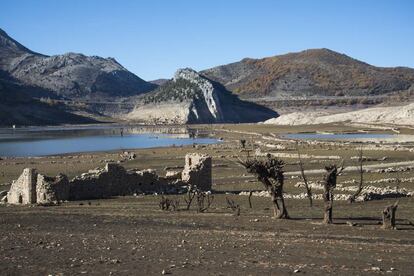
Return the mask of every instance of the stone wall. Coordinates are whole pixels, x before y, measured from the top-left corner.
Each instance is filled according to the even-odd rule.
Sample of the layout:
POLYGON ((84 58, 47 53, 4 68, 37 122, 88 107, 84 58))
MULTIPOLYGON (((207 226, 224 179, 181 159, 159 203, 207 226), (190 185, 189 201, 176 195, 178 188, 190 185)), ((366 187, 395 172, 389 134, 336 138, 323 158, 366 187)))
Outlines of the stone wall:
POLYGON ((9 191, 7 195, 7 202, 13 204, 31 204, 36 203, 36 190, 37 174, 36 170, 30 168, 26 168, 17 180, 13 182, 9 191))
POLYGON ((190 153, 185 156, 185 165, 184 169, 182 173, 182 181, 186 183, 192 187, 196 187, 203 191, 210 191, 212 187, 212 160, 210 156, 204 154, 194 153, 190 153))
POLYGON ((66 175, 60 174, 55 177, 50 177, 39 174, 37 175, 36 192, 36 203, 45 204, 55 202, 64 201, 69 199, 69 183, 68 179, 66 175))
POLYGON ((13 182, 9 191, 7 194, 7 202, 11 204, 26 204, 45 203, 49 203, 67 200, 69 197, 69 182, 66 176, 61 174, 55 177, 48 177, 37 173, 36 169, 26 168, 17 180, 13 182))
POLYGON ((76 177, 70 181, 65 175, 61 174, 55 177, 50 177, 39 174, 34 169, 26 168, 17 180, 13 182, 9 192, 7 194, 7 202, 11 204, 46 204, 69 200, 78 200, 107 198, 113 196, 120 196, 144 193, 173 193, 181 190, 182 186, 196 187, 204 191, 211 191, 212 181, 211 169, 212 167, 212 161, 210 156, 196 153, 191 153, 186 155, 185 160, 185 166, 182 173, 178 172, 164 177, 159 177, 154 170, 126 170, 121 165, 108 163, 104 168, 95 169, 76 177))
POLYGON ((135 170, 127 171, 121 166, 116 164, 107 164, 104 169, 92 171, 75 178, 70 182, 70 194, 69 199, 72 200, 91 199, 104 198, 115 196, 131 195, 135 193, 162 192, 174 187, 169 187, 168 182, 163 178, 158 177, 155 171, 151 170, 143 170, 139 171, 135 170))

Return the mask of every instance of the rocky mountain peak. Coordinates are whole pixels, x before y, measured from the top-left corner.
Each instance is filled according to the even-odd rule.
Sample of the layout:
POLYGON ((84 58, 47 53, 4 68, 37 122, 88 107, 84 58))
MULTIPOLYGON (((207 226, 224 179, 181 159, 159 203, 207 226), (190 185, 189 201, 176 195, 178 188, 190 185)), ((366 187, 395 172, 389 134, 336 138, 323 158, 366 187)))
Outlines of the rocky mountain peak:
POLYGON ((0 52, 2 55, 5 54, 9 54, 14 56, 18 54, 23 54, 28 53, 32 54, 41 55, 39 54, 34 52, 24 46, 9 36, 5 31, 0 28, 0 52))
POLYGON ((145 95, 132 112, 127 115, 127 119, 148 123, 164 124, 205 123, 254 122, 260 121, 257 118, 263 118, 276 117, 278 114, 274 111, 253 103, 242 101, 220 84, 211 80, 203 75, 190 68, 184 68, 176 71, 173 79, 160 86, 156 90, 145 95))
POLYGON ((221 109, 220 101, 218 95, 217 96, 218 91, 211 81, 204 77, 194 70, 190 68, 186 68, 182 69, 178 69, 174 76, 174 82, 178 79, 184 79, 198 86, 198 87, 202 92, 208 108, 212 116, 216 119, 221 119, 219 114, 222 114, 221 109))
POLYGON ((0 70, 4 71, 17 80, 26 86, 38 87, 56 94, 56 96, 71 99, 107 99, 117 97, 126 97, 139 95, 155 89, 158 86, 147 82, 130 72, 121 65, 113 58, 105 58, 97 56, 88 56, 78 53, 71 52, 60 55, 47 56, 36 53, 28 49, 10 37, 2 30, 0 30, 0 70))

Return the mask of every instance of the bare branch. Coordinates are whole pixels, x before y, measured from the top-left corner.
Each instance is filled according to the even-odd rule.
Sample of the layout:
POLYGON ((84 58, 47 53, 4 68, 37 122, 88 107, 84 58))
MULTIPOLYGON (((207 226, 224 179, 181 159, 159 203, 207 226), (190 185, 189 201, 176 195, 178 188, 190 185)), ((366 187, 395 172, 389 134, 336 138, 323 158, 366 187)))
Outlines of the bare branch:
POLYGON ((191 206, 193 200, 196 194, 195 190, 194 192, 189 186, 187 193, 185 198, 184 196, 184 201, 186 202, 187 206, 186 205, 186 210, 189 210, 191 206))
POLYGON ((196 193, 197 196, 198 212, 204 212, 209 209, 214 200, 214 196, 208 193, 197 190, 196 193))
POLYGON ((298 156, 299 164, 300 169, 302 178, 304 182, 308 199, 309 199, 310 205, 311 208, 313 205, 311 188, 310 187, 308 184, 307 178, 305 174, 303 164, 300 153, 299 148, 298 142, 296 142, 296 147, 298 156))
POLYGON ((239 216, 240 214, 240 206, 237 204, 232 200, 227 197, 226 198, 227 204, 227 208, 229 208, 233 211, 235 216, 239 216))
POLYGON ((362 192, 363 186, 363 176, 364 172, 363 167, 363 152, 362 145, 359 151, 359 159, 358 157, 359 164, 359 168, 360 180, 359 182, 357 191, 352 195, 351 196, 349 199, 350 203, 355 202, 357 196, 362 192))
POLYGON ((344 164, 344 162, 345 164, 344 159, 342 159, 338 168, 337 173, 336 175, 338 176, 342 173, 345 168, 344 164))

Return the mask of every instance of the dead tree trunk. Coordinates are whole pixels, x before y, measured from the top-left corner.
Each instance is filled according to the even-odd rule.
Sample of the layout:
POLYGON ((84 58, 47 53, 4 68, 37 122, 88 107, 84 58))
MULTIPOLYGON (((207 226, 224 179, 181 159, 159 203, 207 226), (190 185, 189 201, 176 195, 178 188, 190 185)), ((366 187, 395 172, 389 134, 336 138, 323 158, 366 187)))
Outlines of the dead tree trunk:
POLYGON ((330 224, 332 223, 332 219, 333 205, 334 196, 333 192, 335 187, 336 187, 337 177, 342 171, 345 168, 343 167, 338 171, 337 167, 336 165, 326 166, 325 169, 327 172, 325 176, 324 183, 323 202, 324 200, 324 218, 323 222, 326 224, 330 224))
POLYGON ((249 208, 252 209, 252 205, 251 198, 253 193, 251 190, 249 193, 248 200, 249 204, 249 208))
POLYGON ((283 172, 284 163, 283 161, 269 156, 267 161, 255 160, 240 161, 239 163, 243 165, 247 170, 247 171, 256 175, 259 182, 263 184, 271 197, 273 205, 274 213, 274 218, 281 219, 285 219, 289 218, 289 217, 284 200, 283 194, 284 176, 284 170, 283 172))
POLYGON ((350 203, 356 202, 355 201, 358 196, 359 196, 362 191, 363 187, 363 176, 364 172, 363 167, 363 154, 362 145, 359 152, 359 159, 358 157, 359 165, 359 169, 360 179, 357 190, 355 192, 349 199, 350 203))
POLYGON ((299 165, 301 173, 302 178, 304 182, 305 187, 307 195, 308 198, 310 203, 310 207, 314 206, 313 205, 312 196, 312 192, 307 180, 307 178, 304 171, 304 168, 300 153, 298 144, 297 142, 296 147, 298 155, 299 165))
POLYGON ((274 212, 274 218, 281 219, 285 219, 289 218, 289 216, 285 205, 282 188, 283 184, 282 185, 282 186, 275 187, 271 185, 269 186, 268 187, 268 191, 271 196, 274 212))
POLYGON ((328 188, 324 190, 323 198, 324 202, 324 223, 327 224, 331 224, 332 222, 332 218, 333 200, 333 190, 328 188))
POLYGON ((382 215, 383 223, 382 228, 385 229, 396 229, 395 218, 396 211, 398 206, 398 201, 392 205, 388 206, 383 210, 382 215))

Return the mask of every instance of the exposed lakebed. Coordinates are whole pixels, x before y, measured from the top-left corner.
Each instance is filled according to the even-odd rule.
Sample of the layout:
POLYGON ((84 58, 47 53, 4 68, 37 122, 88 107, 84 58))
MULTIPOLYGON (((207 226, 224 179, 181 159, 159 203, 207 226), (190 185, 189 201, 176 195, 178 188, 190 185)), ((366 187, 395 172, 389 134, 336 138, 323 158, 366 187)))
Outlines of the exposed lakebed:
POLYGON ((281 137, 291 139, 322 140, 354 140, 369 139, 367 140, 374 139, 389 139, 394 138, 398 135, 390 134, 367 133, 296 133, 294 134, 286 134, 281 137))
POLYGON ((63 154, 79 152, 104 151, 144 148, 176 146, 196 144, 210 144, 217 143, 218 139, 210 138, 206 135, 196 135, 193 139, 191 131, 185 128, 159 128, 112 126, 92 126, 88 127, 53 127, 30 128, 20 129, 0 129, 0 156, 7 157, 18 157, 39 156, 63 154))

